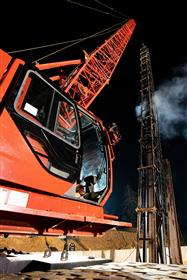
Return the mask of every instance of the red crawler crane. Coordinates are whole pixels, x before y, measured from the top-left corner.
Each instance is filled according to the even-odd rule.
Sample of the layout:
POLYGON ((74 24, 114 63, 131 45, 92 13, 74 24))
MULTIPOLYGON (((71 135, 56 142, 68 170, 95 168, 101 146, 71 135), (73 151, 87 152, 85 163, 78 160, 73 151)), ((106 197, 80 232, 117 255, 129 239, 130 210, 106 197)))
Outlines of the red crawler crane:
POLYGON ((79 64, 72 75, 63 82, 60 76, 61 89, 48 79, 42 75, 41 70, 69 63, 38 64, 32 68, 20 59, 15 59, 0 49, 0 91, 1 111, 0 134, 0 159, 1 163, 0 174, 1 183, 0 192, 0 233, 12 233, 52 235, 91 233, 95 234, 103 232, 115 226, 130 227, 130 223, 118 221, 116 216, 105 214, 103 207, 112 192, 112 163, 114 156, 111 139, 101 120, 88 111, 87 108, 109 81, 116 66, 135 28, 135 22, 131 19, 125 24, 99 48, 89 56, 86 55, 84 63, 76 61, 70 63, 79 64), (85 190, 83 196, 80 192, 80 181, 85 190), (93 188, 90 190, 87 185, 88 177, 93 188))

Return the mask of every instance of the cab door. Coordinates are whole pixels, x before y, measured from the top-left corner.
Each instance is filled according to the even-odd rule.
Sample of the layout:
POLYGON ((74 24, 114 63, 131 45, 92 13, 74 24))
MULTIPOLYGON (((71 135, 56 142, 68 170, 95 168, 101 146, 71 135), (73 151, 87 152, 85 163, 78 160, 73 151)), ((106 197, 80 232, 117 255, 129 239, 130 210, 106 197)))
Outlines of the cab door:
POLYGON ((81 154, 80 132, 79 123, 76 106, 57 89, 36 72, 29 70, 26 74, 14 103, 14 109, 11 113, 12 117, 37 159, 47 171, 70 182, 75 182, 79 176, 80 172, 82 159, 81 154))

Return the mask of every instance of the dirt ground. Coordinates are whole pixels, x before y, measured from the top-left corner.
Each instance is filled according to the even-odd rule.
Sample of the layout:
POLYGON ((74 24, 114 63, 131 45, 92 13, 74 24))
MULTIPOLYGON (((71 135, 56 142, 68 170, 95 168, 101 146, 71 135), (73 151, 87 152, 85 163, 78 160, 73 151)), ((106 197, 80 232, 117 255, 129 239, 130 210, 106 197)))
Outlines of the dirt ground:
MULTIPOLYGON (((134 248, 136 243, 136 233, 128 231, 108 230, 104 235, 95 237, 68 237, 68 242, 74 242, 75 246, 75 250, 100 250, 115 249, 134 248)), ((63 251, 64 242, 63 237, 53 237, 47 236, 49 237, 35 236, 15 237, 11 237, 11 236, 6 238, 1 236, 0 241, 0 249, 6 248, 11 250, 13 249, 17 251, 27 252, 44 251, 47 247, 46 242, 51 249, 55 251, 63 251)))

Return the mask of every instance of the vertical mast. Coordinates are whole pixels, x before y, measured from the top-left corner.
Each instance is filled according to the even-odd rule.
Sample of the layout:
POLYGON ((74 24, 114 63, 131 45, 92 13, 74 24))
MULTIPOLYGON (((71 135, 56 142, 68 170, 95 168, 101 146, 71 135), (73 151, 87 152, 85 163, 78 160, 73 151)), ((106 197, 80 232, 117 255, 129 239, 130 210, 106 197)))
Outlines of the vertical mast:
POLYGON ((140 164, 138 169, 139 175, 138 205, 137 210, 137 226, 138 230, 137 241, 137 261, 151 262, 156 263, 166 263, 166 254, 165 249, 166 245, 165 224, 165 214, 164 183, 162 173, 162 155, 158 125, 157 117, 154 106, 153 101, 154 85, 149 50, 144 44, 140 51, 140 66, 141 98, 141 113, 139 120, 141 125, 140 144, 140 164), (141 244, 143 247, 143 253, 141 257, 140 250, 141 244))

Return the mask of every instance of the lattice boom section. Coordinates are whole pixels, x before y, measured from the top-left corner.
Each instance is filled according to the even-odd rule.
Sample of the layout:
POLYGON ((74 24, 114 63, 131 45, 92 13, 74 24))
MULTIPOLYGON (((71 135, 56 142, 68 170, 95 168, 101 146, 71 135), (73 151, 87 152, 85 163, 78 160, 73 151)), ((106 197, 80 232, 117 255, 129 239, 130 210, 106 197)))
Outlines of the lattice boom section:
POLYGON ((135 27, 135 22, 132 18, 127 23, 122 26, 116 33, 107 40, 106 40, 104 44, 89 55, 86 54, 85 58, 85 62, 81 68, 77 72, 73 78, 71 78, 69 83, 65 85, 65 90, 70 96, 70 97, 76 101, 85 108, 88 108, 89 106, 97 96, 106 84, 108 84, 111 77, 129 41, 135 27))

